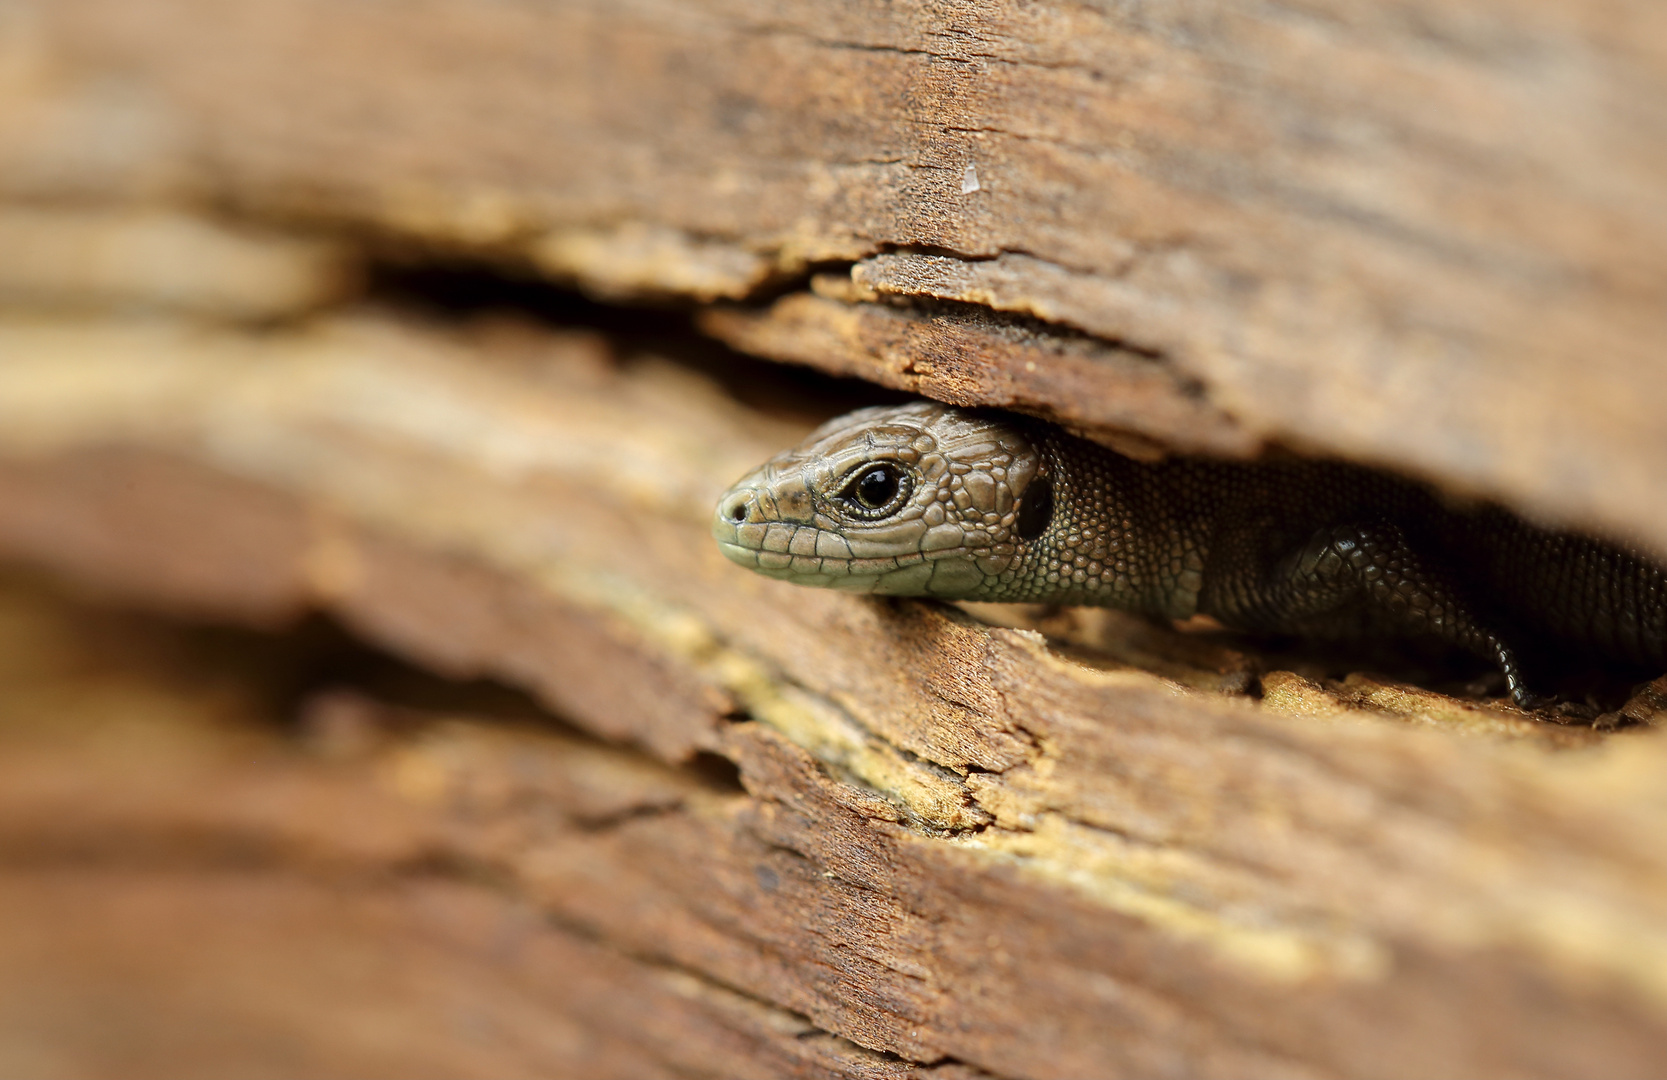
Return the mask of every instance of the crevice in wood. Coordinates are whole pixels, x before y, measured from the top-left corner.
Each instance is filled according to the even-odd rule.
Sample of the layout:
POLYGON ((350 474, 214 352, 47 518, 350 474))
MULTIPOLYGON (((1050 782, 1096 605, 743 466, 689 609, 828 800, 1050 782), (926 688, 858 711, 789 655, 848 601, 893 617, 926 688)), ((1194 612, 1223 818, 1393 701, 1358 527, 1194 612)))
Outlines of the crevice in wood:
MULTIPOLYGON (((15 451, 0 471, 7 550, 173 603, 268 619, 314 601, 341 612, 356 631, 440 671, 498 674, 565 706, 592 731, 678 761, 703 748, 736 759, 757 801, 745 833, 677 814, 622 822, 599 838, 649 845, 612 867, 665 866, 663 890, 747 911, 804 944, 779 986, 807 987, 820 1026, 927 1061, 940 1052, 1017 1072, 1004 1047, 1041 1047, 1014 1017, 1037 1009, 957 991, 1001 951, 1031 957, 1041 936, 1048 960, 985 984, 1048 997, 1096 1055, 1150 1054, 1173 1038, 1141 1035, 1137 1002, 1098 991, 1100 976, 1188 999, 1200 1038, 1243 1063, 1241 1000, 1281 1000, 1286 1017, 1365 1015, 1460 971, 1491 971, 1465 935, 1482 933, 1536 972, 1589 971, 1604 984, 1655 986, 1646 918, 1619 880, 1627 865, 1653 874, 1659 845, 1636 834, 1655 818, 1614 818, 1613 801, 1643 782, 1654 744, 1611 739, 1596 763, 1549 761, 1545 732, 1517 732, 1518 748, 1323 712, 1296 717, 1181 690, 1131 664, 1081 665, 1026 631, 995 628, 926 603, 879 604, 734 575, 704 541, 711 491, 793 436, 674 369, 614 362, 588 336, 442 338, 431 325, 349 322, 293 340, 170 339, 138 365, 128 336, 106 341, 107 359, 156 400, 170 385, 212 388, 160 411, 168 426, 132 432, 118 454, 89 408, 123 409, 132 384, 87 378, 107 395, 60 413, 46 396, 3 426, 14 440, 59 416, 56 457, 15 451), (819 696, 861 717, 861 737, 897 762, 888 799, 834 781, 812 751, 829 735, 819 696), (828 872, 873 891, 857 897, 819 876, 788 897, 754 891, 747 834, 813 855, 828 872), (928 813, 964 813, 969 788, 1003 827, 939 838, 903 824, 892 797, 928 813), (933 970, 933 1000, 955 1011, 943 1024, 911 1027, 888 994, 915 993, 885 970, 933 970), (1593 935, 1575 959, 1534 918, 1530 896, 1561 895, 1593 935), (649 487, 607 448, 628 429, 656 440, 649 487), (824 961, 852 961, 851 942, 899 952, 828 982, 824 961), (734 863, 683 865, 667 851, 711 850, 714 836, 734 837, 734 863), (1593 795, 1579 770, 1642 758, 1593 795), (907 761, 897 747, 966 775, 954 786, 907 761), (376 387, 394 388, 425 406, 387 415, 376 387), (374 475, 378 500, 343 500, 374 475), (1479 850, 1493 851, 1490 876, 1474 870, 1479 850), (535 340, 548 367, 526 367, 535 340)), ((591 889, 585 911, 627 937, 636 930, 591 889)), ((413 791, 425 792, 444 754, 412 763, 413 791)), ((60 379, 66 359, 37 342, 31 361, 60 379)), ((78 330, 62 340, 96 360, 101 339, 78 330)), ((712 945, 727 982, 748 970, 712 945)), ((1548 1032, 1546 1006, 1511 1005, 1548 1032)), ((692 911, 686 942, 712 941, 692 911)), ((1308 1036, 1269 1037, 1283 1055, 1308 1036)), ((1559 1010, 1576 999, 1545 990, 1559 1010)))

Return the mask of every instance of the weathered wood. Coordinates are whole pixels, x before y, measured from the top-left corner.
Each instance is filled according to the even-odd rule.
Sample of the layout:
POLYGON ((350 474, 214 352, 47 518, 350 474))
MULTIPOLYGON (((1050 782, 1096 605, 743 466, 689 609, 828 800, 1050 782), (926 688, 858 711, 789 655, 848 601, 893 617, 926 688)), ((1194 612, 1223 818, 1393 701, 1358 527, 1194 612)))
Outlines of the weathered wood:
POLYGON ((451 838, 471 822, 501 818, 505 795, 534 817, 542 851, 576 844, 608 849, 619 825, 743 798, 690 775, 587 740, 492 721, 399 712, 360 697, 330 692, 307 705, 300 744, 282 736, 287 721, 268 689, 294 664, 287 645, 236 644, 241 679, 223 671, 229 647, 161 624, 73 610, 0 582, 0 748, 0 967, 0 1068, 12 1075, 452 1077, 603 1077, 836 1075, 879 1078, 968 1076, 964 1069, 912 1067, 819 1032, 804 1019, 551 917, 522 895, 491 884, 491 858, 510 838, 503 828, 471 845, 451 838), (486 776, 494 752, 532 767, 486 776))
MULTIPOLYGON (((119 630, 0 592, 0 1072, 223 1075, 254 1060, 279 1075, 1396 1076, 1651 1076, 1667 1063, 1667 752, 1663 679, 1592 728, 1556 727, 1508 708, 1100 613, 881 602, 790 588, 727 565, 705 536, 712 498, 807 426, 663 359, 617 355, 607 337, 488 322, 468 330, 340 309, 362 262, 460 257, 620 299, 695 301, 694 325, 744 351, 956 402, 1027 410, 1134 453, 1307 451, 1360 459, 1667 550, 1667 367, 1667 14, 1650 0, 1132 4, 596 0, 12 0, 0 12, 0 556, 172 614, 260 626, 269 643, 157 662, 162 624, 119 630), (296 715, 248 665, 312 610, 431 672, 510 683, 549 710, 397 705, 368 690, 314 693, 296 715)), ((766 402, 774 368, 706 350, 703 366, 766 402)))
MULTIPOLYGON (((32 196, 162 194, 389 230, 535 267, 603 294, 745 299, 791 284, 819 264, 848 270, 857 289, 902 300, 941 297, 1028 315, 1134 347, 1247 434, 1387 465, 1508 500, 1539 515, 1641 537, 1666 551, 1667 366, 1667 18, 1654 0, 1503 0, 1459 6, 1416 0, 1343 0, 1262 7, 1224 0, 1180 5, 776 0, 340 3, 329 0, 25 0, 6 9, 6 100, 0 103, 0 188, 32 196)), ((1115 419, 1126 371, 1071 363, 1023 391, 1044 411, 1115 419)), ((1011 397, 1011 369, 956 390, 983 402, 1011 397)), ((842 355, 802 341, 768 350, 844 367, 842 355)))
POLYGON ((808 365, 836 375, 853 376, 962 406, 997 406, 1037 415, 1138 457, 1164 451, 1246 455, 1260 448, 1258 440, 1224 413, 1205 402, 1196 385, 1181 379, 1166 365, 1081 335, 1064 334, 1025 320, 1005 320, 969 305, 942 305, 938 311, 912 310, 866 302, 848 303, 835 296, 794 293, 761 312, 735 307, 710 308, 699 314, 701 327, 744 352, 808 365))
MULTIPOLYGON (((1028 631, 990 627, 948 609, 797 590, 730 567, 704 538, 711 497, 794 430, 661 361, 614 362, 596 338, 498 328, 463 338, 362 318, 262 336, 117 326, 0 329, 0 550, 157 603, 265 619, 321 604, 369 639, 453 675, 491 674, 527 688, 590 731, 640 745, 665 765, 609 750, 622 773, 579 796, 560 793, 599 766, 596 751, 495 725, 429 727, 379 749, 393 795, 437 812, 440 850, 605 948, 687 972, 905 1063, 957 1062, 1000 1075, 1648 1075, 1667 1056, 1667 870, 1661 739, 1627 733, 1573 747, 1508 724, 1510 709, 1406 694, 1407 725, 1363 682, 1351 700, 1283 675, 1263 706, 1232 696, 1234 658, 1152 635, 1108 652, 1072 654, 1028 631), (676 807, 627 779, 695 760, 704 751, 738 764, 746 794, 675 780, 676 807), (1159 654, 1200 691, 1120 662, 1140 647, 1159 654), (577 820, 608 821, 607 828, 551 829, 549 799, 577 820), (264 519, 253 535, 225 526, 264 519)), ((860 1073, 856 1058, 794 1064, 761 1055, 762 1067, 860 1073)))
POLYGON ((206 317, 255 321, 301 315, 359 292, 356 252, 348 245, 273 231, 229 228, 196 215, 152 210, 68 209, 33 206, 0 210, 0 306, 42 311, 121 312, 132 314, 186 311, 206 317))

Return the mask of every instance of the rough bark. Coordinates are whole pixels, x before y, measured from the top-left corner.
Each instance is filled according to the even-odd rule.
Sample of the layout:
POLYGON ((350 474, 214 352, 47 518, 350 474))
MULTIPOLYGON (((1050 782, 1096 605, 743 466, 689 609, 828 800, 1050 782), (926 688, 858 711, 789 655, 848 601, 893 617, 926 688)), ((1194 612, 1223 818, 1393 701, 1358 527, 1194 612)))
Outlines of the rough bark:
MULTIPOLYGON (((1257 659, 1163 632, 1109 627, 1078 650, 936 607, 793 590, 728 566, 703 539, 710 495, 790 430, 680 369, 653 360, 616 364, 595 339, 499 328, 464 337, 361 318, 279 335, 37 327, 0 333, 0 549, 158 606, 272 622, 316 604, 370 640, 452 676, 492 675, 528 689, 582 728, 658 760, 483 721, 398 726, 369 756, 389 798, 421 809, 425 857, 471 869, 461 905, 527 904, 606 950, 713 985, 814 1032, 894 1057, 783 1059, 773 1043, 735 1054, 761 1071, 903 1069, 951 1062, 999 1075, 1648 1075, 1667 1053, 1663 745, 1655 736, 1575 734, 1492 707, 1357 679, 1344 688, 1268 672, 1263 705, 1236 696, 1257 659), (703 752, 737 763, 745 793, 699 780, 703 752)), ((252 797, 270 817, 238 827, 237 802, 162 775, 152 800, 101 802, 116 837, 144 827, 145 814, 201 814, 268 839, 354 821, 329 842, 363 846, 378 834, 355 812, 252 797)), ((539 998, 581 1026, 600 1004, 539 998)), ((336 778, 345 798, 372 798, 366 780, 336 778)), ((364 864, 415 860, 408 846, 364 864)), ((242 791, 240 772, 212 781, 242 791)))
MULTIPOLYGON (((392 232, 520 263, 603 294, 752 299, 797 283, 818 265, 847 273, 856 292, 903 303, 935 297, 1028 316, 1132 348, 1184 394, 1169 407, 1221 413, 1240 429, 1240 449, 1266 438, 1420 473, 1564 521, 1642 537, 1667 551, 1667 429, 1658 418, 1667 383, 1658 352, 1667 331, 1667 20, 1653 0, 1494 0, 1483 5, 1391 0, 1255 5, 1225 0, 1180 5, 752 0, 504 3, 221 0, 30 0, 7 8, 7 100, 0 109, 0 174, 8 191, 39 196, 179 195, 392 232)), ((1028 379, 1023 347, 955 393, 991 403, 1012 396, 1059 416, 1090 400, 1094 420, 1114 416, 1128 364, 1077 363, 1028 379)), ((798 338, 804 297, 790 297, 773 331, 734 337, 776 355, 847 367, 840 350, 798 338)), ((1005 354, 1001 321, 993 319, 984 349, 1005 354)), ((1154 418, 1130 426, 1173 437, 1176 426, 1154 418)), ((1201 434, 1180 444, 1229 448, 1201 434)))
MULTIPOLYGON (((582 738, 495 721, 397 711, 350 692, 328 691, 308 701, 297 731, 272 691, 297 664, 293 642, 229 642, 163 624, 69 607, 8 579, 0 588, 0 635, 7 692, 0 704, 0 866, 0 1069, 34 1076, 601 1077, 841 1075, 863 1077, 965 1077, 965 1070, 913 1067, 820 1032, 803 1018, 590 931, 505 886, 487 851, 508 839, 502 814, 465 809, 451 779, 461 761, 487 766, 493 753, 524 761, 525 791, 508 794, 537 819, 543 849, 619 846, 611 834, 641 817, 672 817, 737 800, 733 789, 582 738), (495 839, 458 842, 495 816, 495 839), (238 656, 236 679, 224 672, 227 655, 238 656)), ((463 771, 475 784, 494 782, 476 767, 463 771)))
POLYGON ((0 0, 0 559, 174 618, 259 628, 218 646, 173 622, 122 622, 0 583, 0 1070, 30 1075, 1117 1076, 1656 1076, 1667 1062, 1667 743, 1667 678, 1586 727, 1536 721, 1500 702, 1114 615, 860 599, 763 581, 721 560, 705 532, 715 495, 840 403, 892 390, 1040 414, 1135 455, 1309 453, 1353 458, 1667 552, 1667 366, 1667 10, 1649 0, 1325 0, 1300 4, 727 0, 0 0), (467 264, 486 300, 526 299, 527 280, 588 292, 600 333, 503 318, 423 320, 390 278, 467 264), (425 672, 331 688, 305 660, 317 612, 425 672), (627 306, 648 299, 692 311, 652 347, 627 306), (717 346, 866 381, 854 392, 717 346))

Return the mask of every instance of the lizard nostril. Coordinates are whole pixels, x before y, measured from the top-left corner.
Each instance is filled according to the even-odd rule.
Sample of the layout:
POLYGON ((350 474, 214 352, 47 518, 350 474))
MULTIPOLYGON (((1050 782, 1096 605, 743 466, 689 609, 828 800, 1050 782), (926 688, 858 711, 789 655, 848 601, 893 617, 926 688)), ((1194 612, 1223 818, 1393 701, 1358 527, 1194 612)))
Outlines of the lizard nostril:
POLYGON ((738 524, 744 522, 747 515, 748 505, 747 501, 743 499, 736 502, 728 509, 727 514, 728 518, 733 522, 738 524))

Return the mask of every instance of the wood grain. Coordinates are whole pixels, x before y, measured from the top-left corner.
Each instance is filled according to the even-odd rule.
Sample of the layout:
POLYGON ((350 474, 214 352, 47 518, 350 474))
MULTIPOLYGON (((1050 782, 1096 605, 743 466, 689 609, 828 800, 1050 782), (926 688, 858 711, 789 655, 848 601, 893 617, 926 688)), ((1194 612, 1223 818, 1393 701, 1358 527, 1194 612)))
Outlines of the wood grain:
POLYGON ((1667 681, 1648 684, 1591 728, 1552 725, 1497 702, 1111 613, 891 602, 791 588, 725 563, 705 532, 718 493, 857 392, 715 346, 919 395, 1040 415, 1136 456, 1306 454, 1354 459, 1667 553, 1667 9, 1649 0, 1207 0, 1179 5, 1018 0, 15 0, 0 3, 0 559, 165 618, 118 615, 0 580, 0 1072, 36 1075, 1115 1077, 1659 1076, 1667 1063, 1667 681), (503 318, 423 320, 387 280, 389 266, 472 273, 473 290, 504 304, 551 285, 611 306, 548 305, 609 332, 503 318), (413 666, 388 686, 352 683, 341 655, 313 656, 322 613, 358 645, 413 666), (644 302, 689 313, 642 321, 644 302))
MULTIPOLYGON (((1667 18, 1652 0, 1497 0, 1460 7, 1420 0, 1090 5, 1008 0, 807 3, 795 0, 333 3, 328 0, 26 0, 6 22, 9 93, 0 105, 0 176, 17 195, 182 197, 395 234, 524 266, 604 295, 759 300, 824 270, 901 303, 945 299, 1028 316, 1136 350, 1249 436, 1381 464, 1509 501, 1535 514, 1667 546, 1667 431, 1657 406, 1667 392, 1667 54, 1667 18)), ((1099 374, 1064 360, 1065 374, 1029 386, 1037 408, 1067 417, 1083 399, 1104 419, 1125 386, 1118 364, 1099 374)), ((1023 350, 956 392, 992 404, 1008 397, 1023 350)), ((765 351, 846 367, 843 351, 813 337, 765 351)))
MULTIPOLYGON (((662 361, 612 359, 595 338, 499 328, 467 336, 359 318, 261 337, 111 326, 0 332, 0 550, 157 606, 265 618, 322 605, 370 640, 454 676, 490 675, 528 689, 584 730, 647 752, 588 748, 509 724, 433 722, 379 744, 368 760, 386 798, 425 814, 424 843, 591 942, 701 979, 908 1067, 952 1064, 1001 1076, 1151 1075, 1649 1075, 1667 1052, 1663 743, 1649 732, 1570 741, 1508 727, 1509 708, 1412 695, 1403 712, 1283 682, 1283 708, 1246 701, 1213 666, 1232 659, 1157 636, 1167 678, 1113 647, 1089 651, 939 607, 796 590, 729 567, 703 539, 710 498, 789 428, 662 361), (734 761, 745 792, 700 779, 702 754, 734 761), (262 546, 217 523, 247 518, 245 507, 270 507, 262 546), (98 538, 122 536, 119 558, 98 538)), ((760 1069, 863 1075, 862 1055, 786 1063, 755 1048, 760 1069)), ((256 822, 255 833, 319 829, 294 810, 256 822)), ((221 799, 178 801, 223 817, 221 799)))

